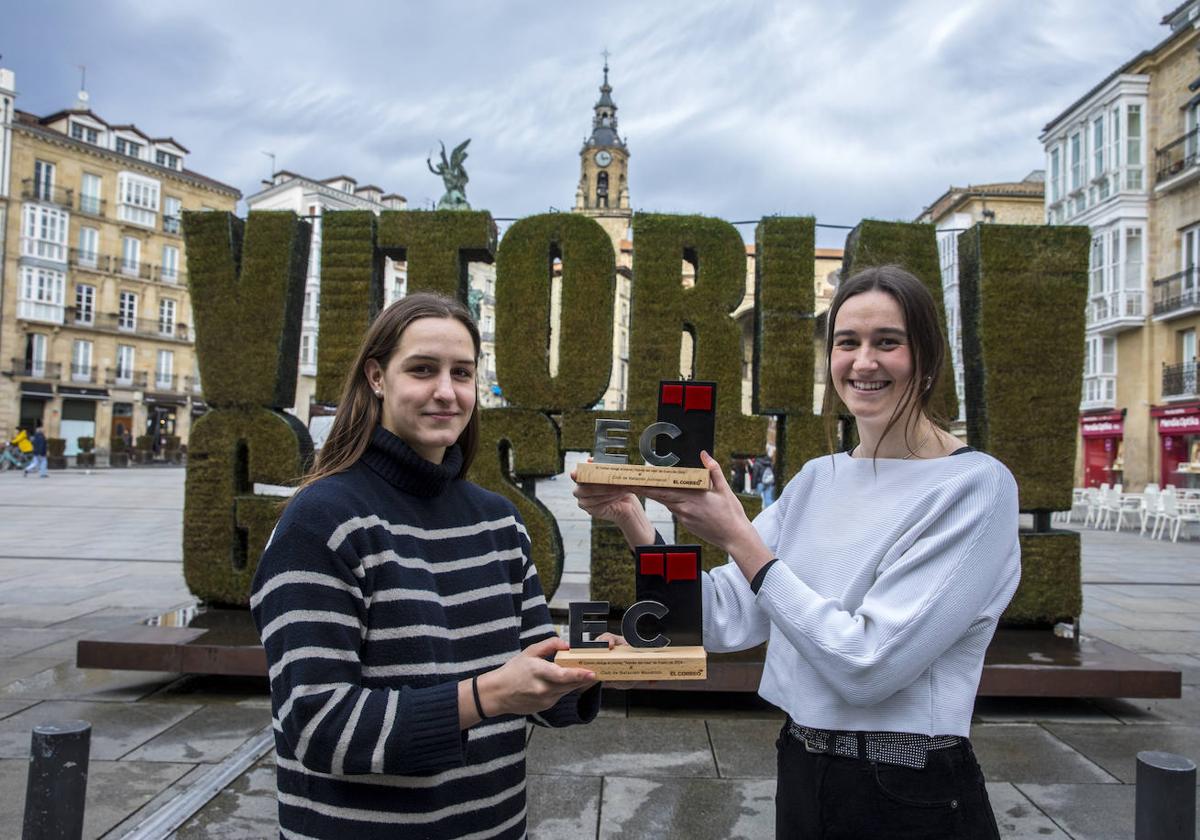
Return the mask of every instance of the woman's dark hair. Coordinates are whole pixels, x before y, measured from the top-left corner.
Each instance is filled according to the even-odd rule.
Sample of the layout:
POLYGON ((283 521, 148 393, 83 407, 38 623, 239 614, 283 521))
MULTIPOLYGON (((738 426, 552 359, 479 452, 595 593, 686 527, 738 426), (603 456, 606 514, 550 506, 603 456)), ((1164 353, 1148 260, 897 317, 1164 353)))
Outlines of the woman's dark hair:
MULTIPOLYGON (((476 360, 480 355, 481 339, 478 328, 467 309, 456 300, 432 293, 415 293, 398 300, 382 311, 368 329, 345 379, 334 422, 313 467, 300 483, 299 490, 320 479, 349 469, 362 456, 382 415, 380 403, 367 377, 366 362, 373 359, 384 369, 398 347, 404 331, 416 320, 429 317, 454 319, 463 325, 471 336, 476 360)), ((479 438, 479 406, 477 400, 467 424, 456 442, 462 451, 463 461, 457 477, 466 476, 477 450, 479 438)))
MULTIPOLYGON (((931 294, 922 282, 909 272, 897 265, 886 265, 861 270, 839 284, 828 311, 825 347, 825 366, 826 384, 823 407, 828 445, 832 453, 839 415, 845 412, 834 386, 831 365, 833 337, 840 308, 851 297, 871 291, 882 291, 897 301, 902 313, 913 365, 913 374, 881 437, 881 442, 897 423, 907 416, 914 405, 919 413, 942 428, 947 427, 933 398, 938 392, 945 360, 946 341, 939 323, 937 307, 931 294)), ((909 428, 904 428, 904 444, 912 449, 908 437, 909 428)))

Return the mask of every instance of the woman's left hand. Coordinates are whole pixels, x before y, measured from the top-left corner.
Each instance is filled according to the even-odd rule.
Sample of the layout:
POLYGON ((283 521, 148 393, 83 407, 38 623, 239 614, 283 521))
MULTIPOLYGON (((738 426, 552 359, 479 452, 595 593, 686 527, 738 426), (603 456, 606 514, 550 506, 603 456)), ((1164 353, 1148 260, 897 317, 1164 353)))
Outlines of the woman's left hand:
POLYGON ((705 452, 701 452, 701 459, 710 476, 711 489, 703 491, 656 487, 638 488, 641 494, 666 506, 689 532, 733 555, 736 549, 762 543, 738 499, 730 487, 719 463, 705 452))

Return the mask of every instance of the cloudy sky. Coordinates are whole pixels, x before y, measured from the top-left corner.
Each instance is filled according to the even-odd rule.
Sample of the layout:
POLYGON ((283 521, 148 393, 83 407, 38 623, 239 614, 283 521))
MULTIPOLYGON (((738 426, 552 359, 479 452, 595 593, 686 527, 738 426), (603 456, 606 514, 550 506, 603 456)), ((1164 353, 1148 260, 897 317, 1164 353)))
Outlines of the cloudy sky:
MULTIPOLYGON (((449 146, 471 137, 468 199, 499 217, 523 216, 574 203, 580 142, 588 132, 607 47, 621 132, 629 143, 631 200, 635 209, 715 215, 733 221, 774 213, 815 214, 819 222, 851 224, 865 217, 912 219, 949 186, 1019 179, 1044 164, 1039 129, 1112 70, 1168 33, 1158 22, 1176 0, 894 0, 890 2, 657 2, 613 0, 594 4, 538 2, 342 2, 73 0, 34 3, 12 0, 0 33, 0 64, 17 72, 18 108, 42 115, 73 104, 83 64, 94 111, 112 123, 133 122, 152 136, 172 135, 191 150, 188 167, 253 193, 270 171, 269 151, 279 167, 321 179, 343 173, 407 196, 413 208, 438 198, 442 182, 425 170, 425 157, 443 138, 449 146)), ((825 231, 818 244, 840 246, 843 232, 825 231)))

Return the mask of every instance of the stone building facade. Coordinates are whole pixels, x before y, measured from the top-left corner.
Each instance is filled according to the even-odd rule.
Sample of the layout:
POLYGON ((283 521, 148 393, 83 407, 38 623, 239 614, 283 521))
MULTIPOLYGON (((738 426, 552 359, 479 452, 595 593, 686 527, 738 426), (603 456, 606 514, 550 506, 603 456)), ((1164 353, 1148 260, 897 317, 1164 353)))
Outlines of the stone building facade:
POLYGON ((1200 119, 1199 1, 1189 0, 1161 19, 1169 33, 1158 43, 1120 66, 1045 127, 1041 138, 1047 153, 1046 220, 1052 224, 1086 224, 1092 231, 1086 349, 1076 481, 1083 486, 1120 483, 1129 491, 1151 484, 1200 487, 1200 393, 1196 385, 1196 333, 1200 323, 1200 287, 1197 264, 1200 247, 1200 156, 1196 153, 1200 119))
POLYGON ((192 319, 181 218, 184 210, 233 210, 240 196, 239 190, 185 168, 188 150, 172 137, 152 137, 133 124, 112 124, 90 109, 86 92, 81 92, 74 107, 42 117, 15 109, 12 71, 0 71, 0 94, 4 144, 0 156, 3 257, 0 267, 3 289, 0 324, 0 433, 10 438, 17 428, 43 422, 47 437, 64 439, 68 456, 78 451, 78 438, 93 438, 102 450, 115 434, 133 439, 148 435, 160 446, 171 435, 186 443, 193 416, 205 410, 193 344, 192 319))

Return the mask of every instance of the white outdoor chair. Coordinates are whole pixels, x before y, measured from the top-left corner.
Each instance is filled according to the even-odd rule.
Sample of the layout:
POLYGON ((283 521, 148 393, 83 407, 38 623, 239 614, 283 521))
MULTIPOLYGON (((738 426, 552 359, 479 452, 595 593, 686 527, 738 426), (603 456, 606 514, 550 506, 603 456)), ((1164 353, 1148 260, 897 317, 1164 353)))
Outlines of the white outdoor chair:
POLYGON ((1167 522, 1171 523, 1172 542, 1177 542, 1179 533, 1184 523, 1200 522, 1200 514, 1190 511, 1181 511, 1175 492, 1165 492, 1161 494, 1162 510, 1156 524, 1156 531, 1155 538, 1159 538, 1165 533, 1167 522))
POLYGON ((1102 484, 1101 493, 1101 508, 1100 521, 1098 526, 1102 529, 1108 529, 1110 520, 1116 520, 1118 530, 1121 514, 1120 484, 1108 489, 1102 484))
POLYGON ((1072 495, 1072 504, 1070 509, 1066 511, 1060 511, 1058 514, 1060 522, 1069 523, 1076 521, 1077 517, 1085 517, 1088 505, 1085 488, 1073 488, 1072 495))
POLYGON ((1160 507, 1160 492, 1157 484, 1150 483, 1146 485, 1142 495, 1140 511, 1140 535, 1144 536, 1147 527, 1153 519, 1156 526, 1160 507))
POLYGON ((1127 516, 1133 522, 1140 521, 1143 502, 1143 494, 1122 494, 1115 487, 1111 494, 1116 504, 1115 517, 1116 515, 1115 532, 1119 532, 1127 516))
POLYGON ((1086 513, 1084 521, 1084 526, 1089 526, 1098 527, 1101 511, 1101 495, 1100 491, 1093 487, 1088 487, 1084 492, 1084 501, 1086 508, 1086 513))

